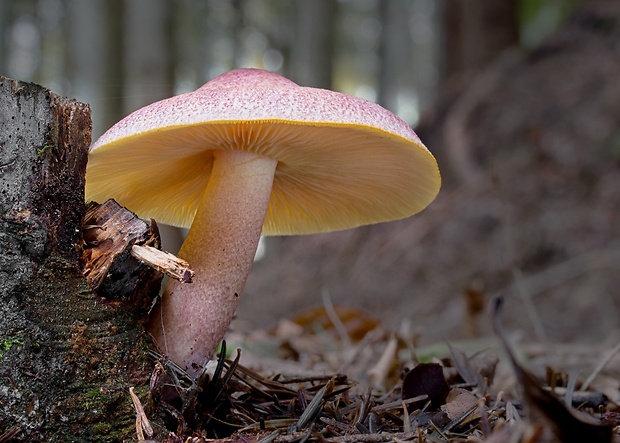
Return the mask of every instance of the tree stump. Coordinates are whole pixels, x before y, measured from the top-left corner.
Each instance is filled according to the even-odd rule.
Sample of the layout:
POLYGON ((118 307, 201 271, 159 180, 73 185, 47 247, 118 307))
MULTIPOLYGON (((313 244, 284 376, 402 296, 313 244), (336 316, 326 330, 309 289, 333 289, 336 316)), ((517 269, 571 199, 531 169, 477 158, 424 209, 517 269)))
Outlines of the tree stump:
MULTIPOLYGON (((141 268, 138 260, 128 261, 120 273, 140 270, 140 283, 118 300, 113 293, 103 297, 95 293, 82 274, 79 257, 86 248, 80 228, 84 214, 84 178, 91 133, 90 109, 87 105, 58 96, 39 86, 0 77, 0 441, 56 442, 75 441, 86 442, 121 441, 135 435, 136 416, 129 393, 129 387, 134 385, 136 394, 144 399, 152 366, 147 358, 148 340, 141 323, 152 298, 157 294, 161 274, 141 268)), ((146 238, 157 236, 145 223, 139 236, 146 238)))

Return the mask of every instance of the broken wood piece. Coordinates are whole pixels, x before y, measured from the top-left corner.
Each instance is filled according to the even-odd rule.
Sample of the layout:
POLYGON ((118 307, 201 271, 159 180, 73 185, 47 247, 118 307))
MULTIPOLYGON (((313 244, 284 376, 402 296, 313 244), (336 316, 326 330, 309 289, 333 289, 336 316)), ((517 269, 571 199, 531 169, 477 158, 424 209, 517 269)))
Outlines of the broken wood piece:
POLYGON ((144 434, 145 432, 148 437, 153 437, 154 432, 146 415, 143 407, 139 398, 134 391, 134 387, 130 387, 129 391, 136 413, 136 431, 139 443, 145 441, 144 434))
POLYGON ((191 283, 194 272, 190 269, 190 265, 185 261, 168 252, 160 250, 151 246, 134 244, 131 249, 131 255, 147 265, 183 283, 191 283))
MULTIPOLYGON (((136 267, 145 265, 154 270, 167 275, 184 283, 190 283, 194 274, 188 263, 172 254, 157 249, 160 243, 158 230, 154 219, 147 223, 111 199, 100 205, 91 201, 87 207, 82 225, 84 244, 82 258, 83 274, 93 289, 103 296, 107 293, 119 294, 119 282, 127 276, 136 276, 136 267)), ((127 292, 123 286, 120 293, 127 292)))
POLYGON ((135 243, 145 243, 149 241, 158 241, 157 234, 151 231, 149 225, 113 200, 109 200, 101 204, 90 202, 87 206, 82 225, 83 238, 84 242, 81 262, 84 276, 94 291, 100 292, 103 285, 121 280, 123 274, 134 274, 140 263, 133 259, 127 262, 130 254, 126 251, 135 243))
MULTIPOLYGON (((83 236, 81 263, 83 275, 93 290, 100 297, 113 300, 126 300, 139 293, 159 292, 163 274, 134 257, 131 252, 133 245, 148 245, 157 248, 160 243, 158 230, 155 221, 145 222, 113 200, 109 200, 101 204, 90 202, 87 206, 81 227, 83 236), (141 287, 145 290, 136 290, 141 287)), ((143 302, 150 305, 145 299, 143 302)))

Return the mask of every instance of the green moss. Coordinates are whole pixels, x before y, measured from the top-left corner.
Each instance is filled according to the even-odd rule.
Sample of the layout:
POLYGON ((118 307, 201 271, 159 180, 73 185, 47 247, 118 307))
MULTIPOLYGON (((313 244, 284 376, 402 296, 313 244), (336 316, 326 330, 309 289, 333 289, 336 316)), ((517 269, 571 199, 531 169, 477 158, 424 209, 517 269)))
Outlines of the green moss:
POLYGON ((37 155, 40 156, 44 155, 45 153, 49 151, 52 151, 57 147, 53 144, 46 144, 44 145, 36 151, 37 155))
POLYGON ((112 431, 112 427, 110 424, 106 423, 98 423, 94 425, 93 425, 91 429, 93 435, 107 435, 112 431))
POLYGON ((88 409, 95 407, 105 406, 106 402, 106 397, 97 389, 92 389, 85 392, 84 397, 84 407, 88 409))
POLYGON ((20 345, 24 343, 21 341, 16 337, 10 337, 5 339, 0 340, 0 357, 1 359, 4 354, 4 352, 9 351, 15 344, 20 345))

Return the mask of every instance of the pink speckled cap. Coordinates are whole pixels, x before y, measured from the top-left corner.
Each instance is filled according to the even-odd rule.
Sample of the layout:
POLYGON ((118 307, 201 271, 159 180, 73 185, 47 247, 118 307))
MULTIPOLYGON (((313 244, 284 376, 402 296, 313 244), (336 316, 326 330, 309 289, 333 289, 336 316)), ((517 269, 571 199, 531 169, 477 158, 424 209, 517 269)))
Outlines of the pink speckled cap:
POLYGON ((435 159, 405 122, 380 106, 366 100, 327 90, 299 86, 282 76, 258 69, 237 69, 214 78, 196 91, 157 102, 136 111, 112 127, 92 145, 86 175, 86 197, 90 200, 103 201, 111 197, 143 218, 153 217, 162 223, 190 227, 200 198, 209 181, 214 149, 234 149, 248 151, 278 160, 271 197, 263 228, 264 235, 302 234, 337 230, 407 217, 425 208, 436 196, 440 187, 440 176, 435 159))

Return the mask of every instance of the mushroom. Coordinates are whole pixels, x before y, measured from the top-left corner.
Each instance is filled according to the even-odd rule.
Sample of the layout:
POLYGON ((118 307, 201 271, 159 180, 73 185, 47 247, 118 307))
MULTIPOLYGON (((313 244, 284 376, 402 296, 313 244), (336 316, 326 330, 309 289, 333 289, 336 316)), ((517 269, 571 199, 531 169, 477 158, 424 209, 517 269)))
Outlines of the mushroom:
POLYGON ((414 132, 404 121, 375 103, 332 91, 300 86, 277 74, 257 69, 235 69, 213 79, 197 90, 154 103, 136 111, 113 126, 91 146, 86 178, 86 199, 101 201, 110 197, 142 217, 152 217, 164 223, 191 228, 178 254, 190 263, 195 272, 192 285, 170 280, 164 289, 160 306, 152 315, 147 327, 162 349, 178 364, 195 376, 212 356, 230 324, 249 272, 260 235, 306 234, 340 230, 407 217, 424 209, 438 195, 440 177, 436 161, 414 132))

